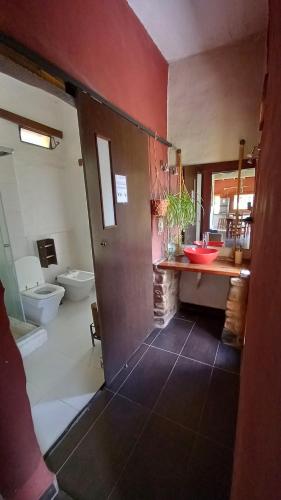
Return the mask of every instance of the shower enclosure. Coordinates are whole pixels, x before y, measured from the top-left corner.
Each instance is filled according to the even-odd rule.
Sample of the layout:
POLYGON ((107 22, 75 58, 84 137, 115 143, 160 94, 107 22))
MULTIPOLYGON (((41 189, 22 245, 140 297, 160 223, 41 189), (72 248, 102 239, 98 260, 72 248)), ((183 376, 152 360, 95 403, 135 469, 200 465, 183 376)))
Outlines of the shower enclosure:
POLYGON ((14 338, 23 357, 29 354, 43 344, 47 339, 47 334, 46 330, 30 323, 26 322, 21 300, 15 269, 13 256, 2 198, 0 192, 0 279, 5 289, 4 298, 5 306, 9 317, 11 330, 14 338))
POLYGON ((0 279, 5 289, 5 294, 4 296, 6 309, 9 316, 20 321, 25 321, 21 300, 16 277, 14 262, 7 225, 5 215, 1 194, 0 195, 0 279))

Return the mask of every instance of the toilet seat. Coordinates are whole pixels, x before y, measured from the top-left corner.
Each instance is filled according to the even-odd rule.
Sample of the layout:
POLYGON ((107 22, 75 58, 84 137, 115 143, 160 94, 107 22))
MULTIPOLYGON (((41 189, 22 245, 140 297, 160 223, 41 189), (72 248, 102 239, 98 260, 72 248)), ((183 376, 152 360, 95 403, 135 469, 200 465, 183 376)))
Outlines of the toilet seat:
POLYGON ((26 318, 38 325, 44 325, 53 320, 58 313, 59 306, 66 290, 61 286, 49 283, 45 283, 43 272, 38 257, 32 256, 27 256, 19 259, 15 262, 15 265, 19 288, 21 295, 22 303, 26 318))
POLYGON ((47 300, 52 297, 59 294, 64 293, 64 288, 58 285, 50 284, 41 284, 43 285, 36 286, 31 289, 22 291, 21 292, 22 295, 38 300, 47 300))

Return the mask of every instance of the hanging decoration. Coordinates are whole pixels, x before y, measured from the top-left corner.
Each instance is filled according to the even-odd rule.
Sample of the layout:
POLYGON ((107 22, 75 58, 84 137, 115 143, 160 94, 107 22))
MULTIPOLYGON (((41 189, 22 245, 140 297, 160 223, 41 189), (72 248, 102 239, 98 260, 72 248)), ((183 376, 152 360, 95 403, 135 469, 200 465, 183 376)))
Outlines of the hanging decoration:
MULTIPOLYGON (((166 214, 168 202, 166 198, 166 192, 163 188, 161 180, 160 171, 164 173, 168 172, 167 168, 167 164, 162 160, 160 162, 158 167, 157 160, 156 144, 157 142, 157 135, 156 133, 153 143, 153 174, 153 182, 151 192, 151 212, 152 216, 157 218, 158 235, 164 232, 164 218, 166 214)), ((151 177, 152 175, 151 169, 150 167, 151 177)))
POLYGON ((195 204, 185 185, 183 174, 181 155, 181 150, 177 149, 176 162, 178 174, 178 193, 174 194, 168 194, 167 199, 168 203, 166 216, 167 224, 170 230, 170 234, 168 246, 168 254, 174 254, 172 253, 181 254, 182 252, 182 232, 186 230, 189 224, 193 224, 195 219, 195 204))

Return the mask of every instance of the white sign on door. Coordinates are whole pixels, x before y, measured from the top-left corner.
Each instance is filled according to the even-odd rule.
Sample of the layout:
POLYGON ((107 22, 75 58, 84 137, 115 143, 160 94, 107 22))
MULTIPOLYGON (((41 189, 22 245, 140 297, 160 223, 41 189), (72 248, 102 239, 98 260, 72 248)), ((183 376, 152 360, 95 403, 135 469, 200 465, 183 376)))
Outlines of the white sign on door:
POLYGON ((127 184, 127 177, 122 175, 115 175, 116 193, 116 197, 117 203, 128 203, 127 184))

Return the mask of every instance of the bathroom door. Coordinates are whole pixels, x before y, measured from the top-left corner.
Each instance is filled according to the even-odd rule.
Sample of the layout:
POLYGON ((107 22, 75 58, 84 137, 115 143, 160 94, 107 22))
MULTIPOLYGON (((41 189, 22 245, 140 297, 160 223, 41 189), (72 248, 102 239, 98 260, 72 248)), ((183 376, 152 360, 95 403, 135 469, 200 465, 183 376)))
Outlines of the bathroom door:
POLYGON ((103 357, 106 382, 110 382, 153 327, 153 309, 151 235, 149 189, 148 144, 146 134, 105 106, 93 100, 90 96, 82 92, 77 95, 78 114, 92 242, 98 306, 101 325, 103 357))

